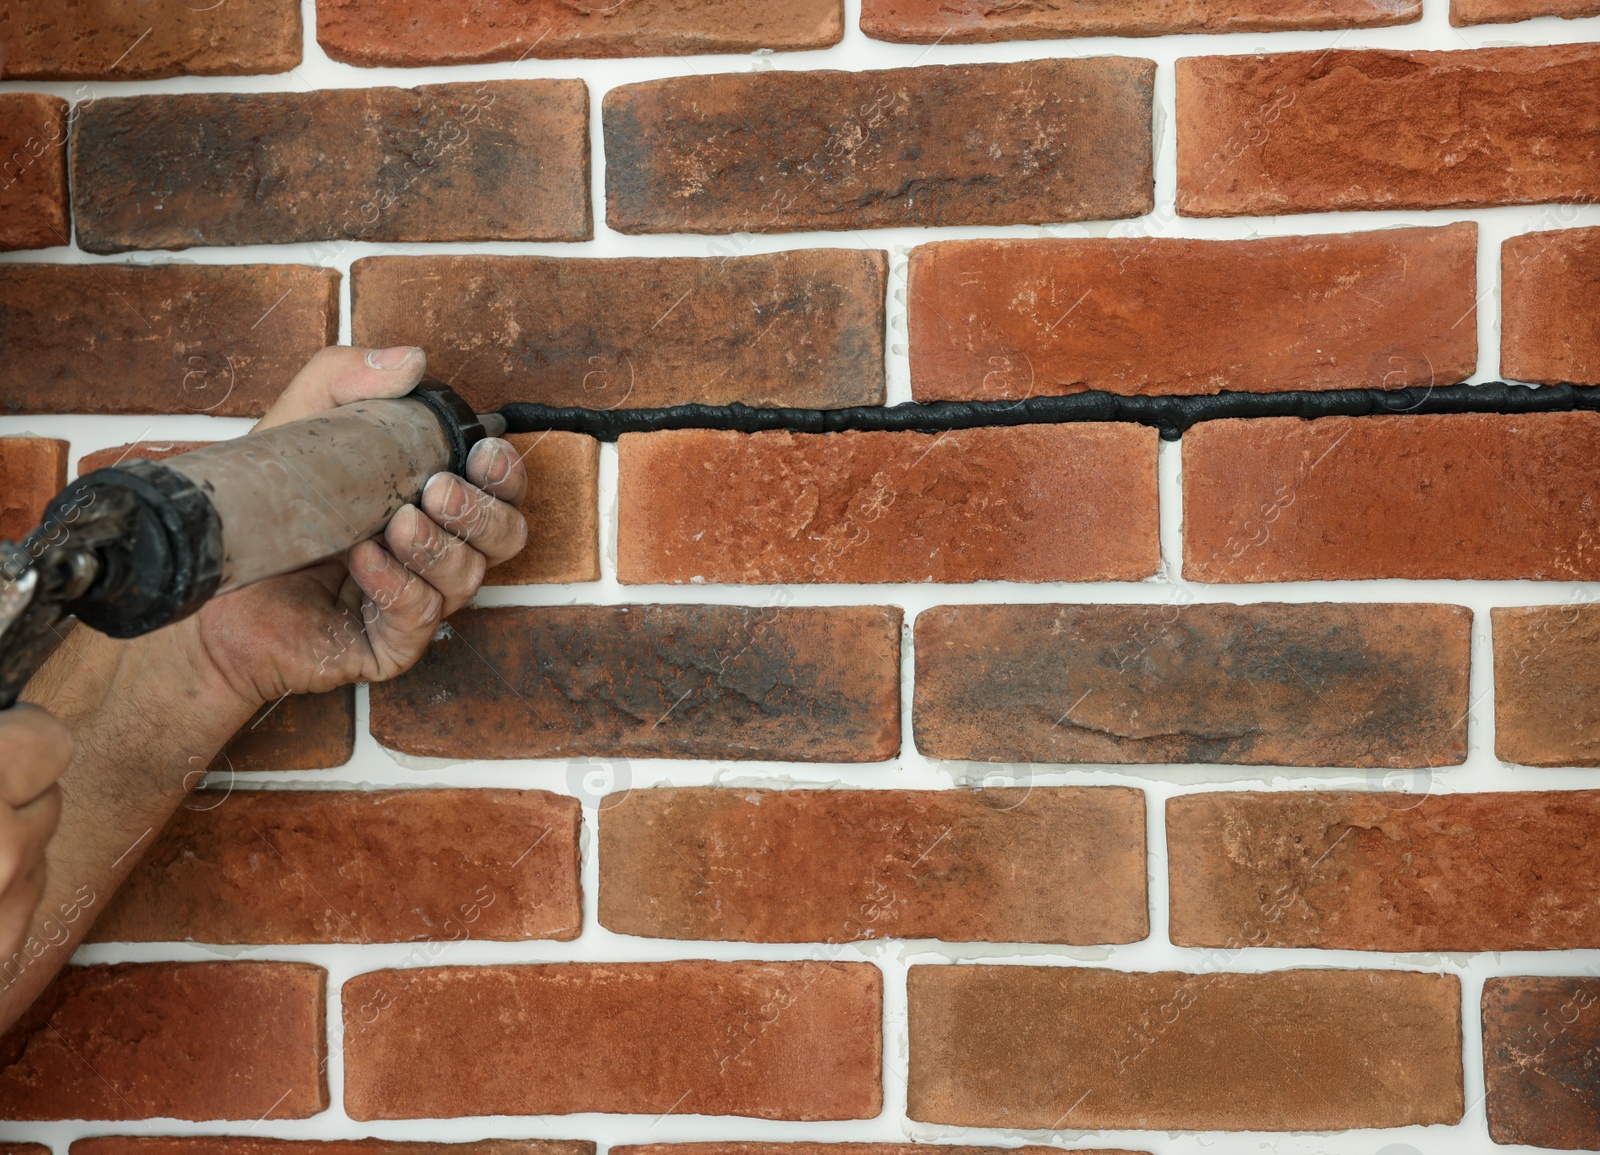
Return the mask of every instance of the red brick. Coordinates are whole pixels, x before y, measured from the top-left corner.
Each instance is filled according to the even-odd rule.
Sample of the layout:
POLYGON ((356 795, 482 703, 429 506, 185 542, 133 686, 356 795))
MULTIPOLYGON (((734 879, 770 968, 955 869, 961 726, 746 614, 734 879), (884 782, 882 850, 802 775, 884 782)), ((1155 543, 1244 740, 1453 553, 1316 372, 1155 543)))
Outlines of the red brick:
POLYGON ((1422 766, 1460 764, 1467 756, 1471 611, 1460 607, 1427 605, 1261 603, 1252 605, 978 605, 935 607, 916 618, 914 728, 918 750, 931 758, 1054 763, 1213 763, 1322 766, 1422 766))
POLYGON ((78 120, 72 136, 72 181, 79 245, 90 252, 335 240, 391 241, 586 240, 592 236, 589 196, 587 90, 580 80, 504 80, 401 88, 327 89, 315 92, 162 94, 95 100, 78 120))
MULTIPOLYGON (((70 244, 66 138, 68 118, 68 102, 57 97, 36 93, 0 93, 0 250, 36 249, 70 244)), ((0 11, 0 46, 6 45, 5 25, 9 13, 0 11)))
POLYGON ((607 220, 620 232, 756 233, 876 227, 1038 223, 1140 216, 1153 208, 1151 123, 1154 62, 1139 59, 1100 57, 852 72, 775 70, 674 78, 620 86, 606 93, 603 112, 607 176, 607 220))
POLYGON ((1487 978, 1481 1000, 1487 1112, 1490 1137, 1496 1143, 1567 1149, 1600 1150, 1600 1124, 1594 1108, 1593 1071, 1600 1044, 1600 984, 1591 976, 1487 978))
POLYGON ((616 933, 670 938, 774 942, 835 942, 888 938, 1093 944, 1135 942, 1149 935, 1143 792, 1127 787, 1023 787, 972 791, 675 789, 635 790, 600 808, 600 922, 616 933))
POLYGON ((642 0, 624 5, 587 6, 549 0, 451 0, 430 3, 424 0, 317 0, 317 40, 332 59, 365 66, 421 66, 520 60, 531 58, 659 56, 820 49, 839 43, 844 30, 841 0, 803 0, 778 6, 759 0, 642 0))
POLYGON ((899 609, 873 607, 638 606, 511 607, 458 612, 418 663, 408 673, 370 688, 371 731, 381 744, 406 753, 462 759, 596 756, 714 758, 855 762, 885 761, 899 752, 899 609))
POLYGON ((917 1121, 1011 1129, 1313 1131, 1456 1123, 1463 1115, 1460 984, 1455 976, 1412 972, 1310 969, 1261 974, 1138 972, 1058 966, 912 966, 908 978, 910 1050, 907 1115, 917 1121))
POLYGON ((1168 0, 1125 0, 1111 5, 1099 0, 1070 0, 1047 4, 998 4, 984 0, 862 0, 861 30, 869 37, 903 43, 963 43, 1084 36, 1157 36, 1171 34, 1333 29, 1384 26, 1414 22, 1420 18, 1422 0, 1226 0, 1176 4, 1168 0))
POLYGON ((356 1120, 598 1112, 658 1115, 729 1115, 800 1120, 875 1118, 881 1112, 881 974, 865 963, 681 961, 652 963, 458 967, 379 971, 357 976, 344 984, 346 1111, 356 1120))
POLYGON ((1600 384, 1600 228, 1550 230, 1511 238, 1502 247, 1502 324, 1501 375, 1512 380, 1540 383, 1600 384))
POLYGON ((693 430, 624 435, 620 441, 618 576, 623 583, 940 582, 1138 580, 1152 575, 1159 562, 1154 431, 1132 425, 1084 424, 969 429, 943 433, 853 432, 825 434, 757 433, 693 430))
POLYGON ((1600 606, 1575 602, 1558 605, 1491 609, 1494 655, 1495 753, 1501 760, 1532 766, 1600 766, 1600 606))
POLYGON ((1450 21, 1452 25, 1461 26, 1489 23, 1508 23, 1544 16, 1556 16, 1568 19, 1600 15, 1600 4, 1593 0, 1451 0, 1450 21))
POLYGON ((1093 389, 1125 394, 1212 393, 1223 389, 1269 391, 1453 384, 1473 375, 1477 361, 1475 312, 1476 224, 1464 223, 1444 227, 1233 241, 1163 238, 947 241, 918 246, 910 257, 908 312, 913 393, 918 400, 1023 398, 1093 389))
POLYGON ((1196 57, 1177 63, 1178 211, 1188 216, 1269 215, 1320 211, 1460 208, 1552 202, 1588 203, 1600 195, 1600 105, 1591 97, 1600 81, 1600 44, 1573 44, 1455 51, 1320 50, 1269 55, 1196 57))
POLYGON ((495 585, 599 581, 599 443, 593 438, 574 433, 544 432, 531 434, 511 434, 507 439, 521 456, 528 475, 527 491, 519 507, 527 523, 527 538, 521 553, 487 571, 484 584, 495 585))
POLYGON ((0 1155, 51 1155, 51 1149, 43 1144, 20 1142, 8 1142, 0 1141, 0 1155))
POLYGON ((325 1061, 325 971, 307 964, 274 962, 140 963, 66 968, 0 1041, 0 1115, 12 1120, 176 1118, 194 1120, 258 1120, 306 1118, 328 1108, 328 1093, 321 1066, 325 1061))
POLYGON ((246 75, 287 72, 301 63, 302 28, 298 0, 252 0, 248 4, 129 4, 112 2, 64 3, 59 0, 9 0, 0 13, 0 41, 7 49, 0 72, 7 79, 69 80, 74 79, 141 80, 186 75, 246 75))
POLYGON ((21 436, 0 437, 0 540, 20 541, 40 523, 49 502, 65 488, 69 442, 62 440, 21 436))
POLYGON ((1574 949, 1600 946, 1600 872, 1591 849, 1600 833, 1600 791, 1505 792, 1478 794, 1426 794, 1332 791, 1281 793, 1215 792, 1169 799, 1167 829, 1171 893, 1171 937, 1179 945, 1235 948, 1255 945, 1410 952, 1574 949))
POLYGON ((806 249, 738 257, 589 259, 529 256, 436 256, 367 258, 351 266, 354 342, 375 347, 415 342, 428 348, 430 371, 454 385, 480 409, 496 409, 512 400, 600 409, 664 406, 689 402, 826 408, 883 403, 886 254, 878 250, 806 249))
POLYGON ((214 416, 259 416, 317 350, 338 340, 340 275, 336 270, 284 264, 223 266, 186 264, 131 265, 103 264, 0 264, 0 345, 7 351, 0 363, 0 402, 6 413, 204 413, 214 416))
POLYGON ((1593 497, 1600 480, 1600 413, 1578 412, 1515 416, 1484 414, 1216 421, 1195 426, 1183 439, 1185 577, 1213 583, 1372 578, 1590 580, 1600 576, 1600 552, 1591 544, 1600 533, 1600 510, 1593 497))
POLYGON ((69 1155, 595 1155, 595 1144, 590 1141, 568 1140, 510 1140, 490 1139, 464 1143, 445 1143, 367 1139, 320 1141, 206 1135, 186 1137, 111 1136, 82 1139, 72 1143, 69 1155))
POLYGON ((574 939, 581 927, 578 840, 581 811, 578 800, 538 791, 422 789, 394 791, 257 791, 214 789, 196 793, 159 835, 93 929, 94 942, 196 941, 219 944, 574 939))

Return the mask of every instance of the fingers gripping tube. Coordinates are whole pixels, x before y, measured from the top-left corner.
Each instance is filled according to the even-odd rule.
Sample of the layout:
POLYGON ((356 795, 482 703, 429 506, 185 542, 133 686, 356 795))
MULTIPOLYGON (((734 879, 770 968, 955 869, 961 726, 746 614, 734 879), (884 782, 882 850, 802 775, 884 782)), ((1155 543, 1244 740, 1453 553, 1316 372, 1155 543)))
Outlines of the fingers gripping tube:
POLYGON ((358 402, 158 462, 134 461, 85 475, 53 500, 41 525, 20 544, 0 543, 0 708, 8 706, 54 647, 58 623, 69 614, 112 637, 138 637, 194 612, 212 596, 345 554, 351 545, 380 533, 402 506, 419 501, 423 485, 438 471, 463 472, 472 446, 486 435, 485 422, 445 385, 427 380, 407 397, 358 402))

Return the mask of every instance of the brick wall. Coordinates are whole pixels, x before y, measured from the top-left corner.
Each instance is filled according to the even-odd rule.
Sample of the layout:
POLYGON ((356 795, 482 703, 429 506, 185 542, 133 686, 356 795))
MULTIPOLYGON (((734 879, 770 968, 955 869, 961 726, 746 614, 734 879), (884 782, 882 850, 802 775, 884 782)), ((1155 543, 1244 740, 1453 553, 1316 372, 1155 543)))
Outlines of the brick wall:
MULTIPOLYGON (((251 721, 116 896, 87 893, 60 918, 98 917, 91 944, 0 1048, 0 1150, 99 1155, 875 1155, 1065 1150, 1454 1155, 1508 1143, 1600 1149, 1600 413, 1223 420, 1166 443, 1138 425, 1023 426, 948 433, 528 435, 530 544, 394 683, 286 701, 251 721)), ((1588 0, 1338 0, 984 4, 969 0, 631 0, 599 10, 547 0, 277 0, 153 8, 11 0, 0 21, 0 534, 19 534, 72 472, 241 434, 311 351, 330 341, 424 344, 433 369, 484 408, 515 399, 599 408, 701 402, 825 407, 1099 391, 1145 395, 1600 379, 1600 5, 1588 0)))

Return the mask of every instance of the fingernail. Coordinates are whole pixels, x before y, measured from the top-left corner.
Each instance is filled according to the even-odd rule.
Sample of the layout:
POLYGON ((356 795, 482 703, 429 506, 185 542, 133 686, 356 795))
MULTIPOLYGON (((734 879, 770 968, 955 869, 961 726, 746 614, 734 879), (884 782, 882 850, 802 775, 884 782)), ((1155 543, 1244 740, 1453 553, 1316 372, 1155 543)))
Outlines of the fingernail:
POLYGON ((396 346, 391 348, 369 350, 365 359, 370 367, 380 370, 389 370, 398 368, 421 351, 415 346, 396 346))
POLYGON ((479 443, 483 447, 482 454, 487 456, 487 460, 478 464, 482 467, 486 485, 496 485, 506 480, 512 466, 512 459, 506 444, 496 439, 487 439, 479 443))

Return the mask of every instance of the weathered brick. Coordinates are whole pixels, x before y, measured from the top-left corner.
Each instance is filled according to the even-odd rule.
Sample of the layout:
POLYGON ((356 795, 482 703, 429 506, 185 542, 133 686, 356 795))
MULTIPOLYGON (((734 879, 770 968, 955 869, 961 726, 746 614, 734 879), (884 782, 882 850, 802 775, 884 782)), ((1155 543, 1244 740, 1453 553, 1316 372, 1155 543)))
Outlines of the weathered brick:
POLYGON ((328 1108, 328 1093, 321 1066, 325 1061, 325 971, 307 964, 251 961, 66 967, 0 1042, 0 1115, 12 1120, 179 1118, 193 1120, 256 1120, 306 1118, 328 1108))
POLYGON ((229 788, 202 791, 181 809, 153 843, 93 929, 94 942, 194 941, 216 943, 404 942, 471 938, 494 940, 573 939, 581 928, 578 840, 581 811, 578 800, 538 791, 422 789, 394 791, 248 791, 229 788))
POLYGON ((679 789, 635 790, 600 808, 600 922, 614 932, 655 937, 770 942, 833 942, 886 938, 1095 944, 1139 941, 1149 934, 1146 884, 1144 795, 1124 787, 1021 787, 972 791, 679 789))
POLYGON ((883 1108, 880 1077, 882 977, 876 967, 863 963, 681 961, 649 963, 455 967, 378 971, 356 976, 343 986, 346 1110, 355 1120, 602 1112, 659 1115, 731 1115, 800 1120, 873 1118, 883 1108))
POLYGON ((328 692, 292 695, 262 706, 218 754, 210 769, 218 773, 327 769, 345 765, 353 757, 355 740, 355 692, 352 684, 328 692))
POLYGON ((52 1155, 50 1148, 42 1144, 21 1142, 10 1142, 0 1141, 0 1155, 52 1155))
POLYGON ((1595 0, 1450 0, 1450 21, 1452 25, 1461 26, 1489 23, 1509 23, 1545 16, 1563 17, 1568 19, 1600 15, 1600 3, 1595 0))
POLYGON ((1496 1143, 1567 1149, 1600 1150, 1600 1120, 1595 1113, 1594 1072, 1600 1049, 1600 984, 1591 976, 1575 977, 1492 977, 1486 980, 1481 1002, 1487 1114, 1490 1137, 1496 1143))
POLYGON ((185 75, 247 75, 285 72, 301 64, 302 27, 298 0, 255 0, 242 4, 131 4, 114 2, 63 3, 59 0, 9 0, 0 11, 0 42, 8 50, 0 66, 0 76, 9 79, 69 80, 73 79, 142 80, 185 75))
POLYGON ((1456 976, 1402 971, 1294 970, 1263 974, 1140 972, 1057 966, 912 966, 908 976, 910 1051, 907 1114, 917 1121, 1004 1128, 1301 1131, 1456 1123, 1463 1115, 1460 985, 1456 976))
POLYGON ((223 266, 187 264, 129 265, 125 264, 0 264, 0 380, 0 406, 7 413, 204 413, 214 416, 259 416, 318 349, 338 341, 340 275, 336 270, 284 264, 223 266))
POLYGON ((633 3, 589 6, 546 0, 449 0, 445 2, 368 0, 317 0, 317 36, 322 47, 333 59, 364 66, 421 66, 520 60, 531 58, 664 56, 820 49, 839 43, 843 33, 843 7, 840 0, 802 0, 778 6, 758 0, 637 0, 633 3))
POLYGON ((1422 766, 1460 764, 1467 755, 1471 611, 1438 605, 1263 603, 1250 605, 975 605, 936 607, 917 616, 913 729, 918 749, 932 758, 1005 762, 1210 763, 1323 766, 1422 766))
POLYGON ((1540 383, 1600 384, 1600 228, 1550 230, 1513 237, 1502 246, 1502 314, 1501 375, 1512 380, 1540 383))
POLYGON ((625 583, 921 582, 1138 580, 1153 574, 1159 562, 1154 431, 1133 425, 1081 424, 968 429, 936 434, 873 432, 806 434, 690 430, 624 435, 620 440, 618 576, 625 583))
POLYGON ((69 443, 63 440, 22 436, 0 437, 0 540, 21 541, 25 535, 40 524, 46 507, 52 499, 65 488, 69 443))
POLYGON ((1411 952, 1570 949, 1600 946, 1600 872, 1591 849, 1600 833, 1600 791, 1573 791, 1434 794, 1329 791, 1282 793, 1220 792, 1187 795, 1169 800, 1167 810, 1172 940, 1180 945, 1223 947, 1258 945, 1411 952))
POLYGON ((603 105, 608 223, 621 232, 757 233, 873 227, 1038 223, 1140 216, 1153 208, 1151 123, 1154 62, 1110 56, 1085 59, 922 67, 863 72, 778 70, 674 78, 620 86, 607 93, 603 105))
MULTIPOLYGON (((66 140, 69 105, 62 98, 36 93, 4 93, 0 95, 0 250, 36 249, 70 244, 71 229, 69 213, 66 140)), ((7 14, 0 11, 0 47, 6 44, 4 29, 7 14)))
POLYGON ((1212 583, 1384 578, 1591 580, 1600 576, 1600 553, 1591 544, 1600 533, 1600 510, 1593 497, 1600 480, 1600 413, 1576 412, 1514 416, 1489 414, 1228 420, 1199 424, 1183 438, 1184 577, 1212 583))
POLYGON ((519 507, 527 523, 527 538, 521 553, 487 571, 484 584, 497 585, 597 581, 600 577, 599 552, 599 443, 594 438, 574 433, 544 432, 531 434, 510 434, 507 439, 521 456, 528 475, 527 491, 519 507))
POLYGON ((1473 375, 1477 361, 1475 310, 1476 224, 1319 236, 1220 241, 1165 238, 946 241, 919 246, 912 251, 907 295, 912 387, 916 399, 1014 399, 1092 389, 1127 394, 1189 394, 1233 390, 1268 391, 1453 384, 1473 375))
POLYGON ((891 759, 899 750, 899 610, 879 607, 825 607, 642 605, 493 608, 459 612, 411 671, 371 688, 371 732, 385 746, 413 754, 460 758, 507 758, 595 756, 718 758, 867 762, 891 759))
POLYGON ((1600 81, 1600 44, 1575 44, 1454 51, 1319 50, 1284 54, 1196 57, 1177 61, 1178 211, 1189 216, 1263 215, 1346 210, 1458 208, 1550 202, 1588 202, 1600 197, 1600 104, 1591 97, 1600 81))
POLYGON ((1384 26, 1414 22, 1421 17, 1422 0, 1205 0, 1201 3, 1174 3, 1169 0, 1125 0, 1111 5, 1100 0, 1068 0, 1043 4, 997 4, 984 0, 862 0, 861 30, 869 37, 903 43, 966 43, 1079 36, 1157 36, 1170 34, 1332 29, 1384 26))
POLYGON ((593 236, 589 201, 588 92, 581 80, 499 80, 402 88, 328 89, 315 92, 166 94, 95 100, 78 119, 72 135, 72 180, 79 245, 89 252, 336 240, 392 241, 585 240, 593 236))
POLYGON ((444 1143, 371 1139, 319 1141, 208 1135, 187 1137, 105 1136, 73 1141, 69 1155, 595 1155, 596 1145, 589 1140, 515 1140, 489 1139, 463 1143, 444 1143))
POLYGON ((879 250, 806 249, 727 258, 587 258, 467 256, 376 257, 351 266, 354 342, 375 347, 415 342, 428 348, 430 370, 483 410, 518 401, 602 409, 662 406, 690 402, 828 408, 884 402, 884 323, 887 256, 879 250))
POLYGON ((1494 657, 1495 753, 1501 760, 1532 766, 1600 766, 1600 606, 1572 602, 1556 605, 1491 609, 1494 657))

